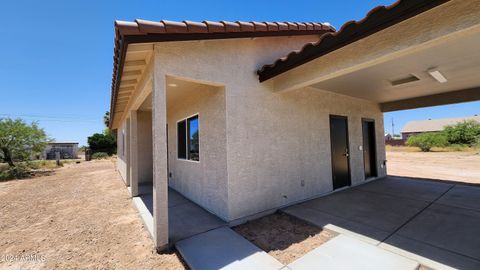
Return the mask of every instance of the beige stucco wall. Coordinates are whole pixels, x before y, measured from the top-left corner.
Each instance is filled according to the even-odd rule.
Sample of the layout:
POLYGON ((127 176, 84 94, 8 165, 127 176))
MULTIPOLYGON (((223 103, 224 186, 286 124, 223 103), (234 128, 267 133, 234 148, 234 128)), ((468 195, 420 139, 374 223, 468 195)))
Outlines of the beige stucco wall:
POLYGON ((153 180, 153 163, 152 140, 152 113, 149 111, 137 111, 137 117, 138 139, 137 143, 138 145, 138 154, 137 152, 139 170, 138 171, 138 180, 139 184, 146 183, 151 183, 153 180))
POLYGON ((176 88, 168 89, 167 96, 168 143, 169 163, 169 170, 171 174, 169 178, 169 185, 187 197, 223 219, 228 219, 227 187, 226 123, 225 104, 225 93, 222 88, 195 85, 176 98, 173 104, 168 103, 169 97, 176 88), (177 142, 177 122, 181 120, 196 114, 199 116, 200 162, 178 159, 177 142))
POLYGON ((383 116, 377 104, 363 100, 321 91, 310 88, 306 88, 282 94, 274 94, 268 91, 258 91, 258 89, 243 89, 246 95, 243 99, 243 103, 227 103, 228 123, 233 122, 238 124, 228 129, 229 153, 236 153, 229 160, 229 187, 230 219, 235 220, 265 210, 276 208, 332 191, 332 181, 330 147, 329 114, 348 116, 350 152, 350 169, 353 186, 364 181, 363 153, 359 148, 362 143, 362 133, 361 118, 370 118, 375 119, 377 138, 377 150, 378 170, 381 176, 386 173, 379 165, 384 160, 383 125, 383 116))
MULTIPOLYGON (((383 139, 383 119, 378 105, 367 101, 312 89, 304 89, 281 93, 274 93, 272 82, 259 83, 255 71, 264 64, 272 61, 301 46, 308 41, 314 41, 317 37, 276 37, 267 38, 207 41, 175 42, 159 43, 155 45, 155 72, 158 77, 176 76, 225 86, 226 154, 222 148, 212 149, 213 153, 202 147, 202 141, 209 129, 204 127, 205 121, 200 114, 200 129, 201 155, 210 155, 227 168, 225 175, 222 170, 209 172, 207 168, 186 163, 171 164, 170 170, 175 170, 188 176, 189 181, 171 180, 171 185, 176 188, 186 190, 187 196, 226 220, 230 221, 323 194, 332 190, 329 130, 329 113, 349 116, 350 146, 351 155, 350 164, 353 185, 363 182, 363 154, 358 148, 362 142, 361 131, 361 117, 376 119, 377 137, 377 155, 379 175, 384 175, 385 171, 379 165, 385 159, 383 139), (199 181, 195 181, 193 175, 206 175, 206 173, 213 175, 219 173, 213 180, 208 176, 199 181), (217 194, 218 198, 212 199, 211 194, 217 194), (229 203, 225 208, 224 199, 229 203), (226 156, 226 166, 223 159, 226 156)), ((184 117, 195 113, 200 109, 180 112, 175 117, 168 104, 169 127, 175 127, 179 117, 184 117)), ((169 131, 169 154, 171 155, 176 136, 169 131)), ((204 96, 192 99, 199 107, 204 96)), ((175 104, 175 110, 185 107, 175 104)), ((217 106, 212 102, 210 106, 217 106)))
POLYGON ((126 128, 127 123, 125 120, 117 131, 117 170, 127 185, 127 152, 128 146, 126 141, 127 137, 127 126, 126 128))

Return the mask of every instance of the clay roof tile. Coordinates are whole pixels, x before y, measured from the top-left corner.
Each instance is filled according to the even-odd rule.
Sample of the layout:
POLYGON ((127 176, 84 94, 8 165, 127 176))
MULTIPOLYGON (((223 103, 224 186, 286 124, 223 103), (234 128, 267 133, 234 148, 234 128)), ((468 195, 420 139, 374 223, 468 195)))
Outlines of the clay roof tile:
POLYGON ((165 26, 166 32, 169 33, 188 33, 188 29, 187 24, 183 22, 180 22, 163 20, 160 22, 163 23, 165 26))
POLYGON ((254 32, 255 30, 253 23, 249 22, 237 21, 236 23, 240 25, 240 28, 242 32, 254 32))
POLYGON ((241 32, 240 25, 234 22, 226 21, 221 21, 221 23, 223 23, 225 28, 225 32, 241 32))
POLYGON ((224 24, 220 23, 221 22, 207 21, 202 21, 207 25, 208 31, 209 32, 213 33, 218 32, 225 32, 225 28, 224 24))
POLYGON ((203 22, 186 21, 182 21, 187 25, 188 31, 190 33, 208 33, 209 30, 208 29, 207 25, 203 22))

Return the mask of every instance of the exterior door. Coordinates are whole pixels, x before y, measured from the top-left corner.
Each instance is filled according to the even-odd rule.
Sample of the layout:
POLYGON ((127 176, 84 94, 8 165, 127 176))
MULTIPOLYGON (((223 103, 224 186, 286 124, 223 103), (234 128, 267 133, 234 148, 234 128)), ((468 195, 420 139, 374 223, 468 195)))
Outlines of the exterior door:
POLYGON ((363 153, 364 163, 365 179, 372 177, 377 177, 376 159, 375 124, 373 120, 363 119, 362 122, 363 144, 363 153))
POLYGON ((330 118, 330 127, 331 149, 332 166, 333 188, 336 189, 347 186, 351 185, 350 175, 349 168, 348 125, 348 121, 346 117, 340 116, 335 116, 331 115, 330 118))

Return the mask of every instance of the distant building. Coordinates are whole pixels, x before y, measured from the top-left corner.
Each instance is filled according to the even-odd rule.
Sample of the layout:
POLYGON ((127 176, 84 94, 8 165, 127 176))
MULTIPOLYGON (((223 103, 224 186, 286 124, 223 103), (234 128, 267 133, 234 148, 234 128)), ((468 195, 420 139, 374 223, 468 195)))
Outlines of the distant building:
POLYGON ((406 140, 409 136, 422 133, 433 132, 437 132, 442 131, 445 127, 450 125, 454 125, 460 122, 472 120, 480 122, 480 116, 476 115, 475 116, 455 118, 433 119, 414 121, 409 122, 405 125, 401 131, 402 139, 406 140))
POLYGON ((60 152, 60 158, 63 159, 75 159, 77 158, 78 148, 79 143, 77 142, 51 142, 47 144, 47 145, 41 156, 42 159, 53 160, 56 156, 56 152, 60 152))

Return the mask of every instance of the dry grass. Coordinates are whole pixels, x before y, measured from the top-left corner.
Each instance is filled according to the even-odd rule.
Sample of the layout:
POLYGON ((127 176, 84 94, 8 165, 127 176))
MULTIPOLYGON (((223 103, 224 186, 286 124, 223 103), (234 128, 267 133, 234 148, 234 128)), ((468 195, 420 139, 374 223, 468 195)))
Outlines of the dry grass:
MULTIPOLYGON (((480 150, 479 148, 475 147, 469 147, 458 145, 451 145, 453 146, 443 147, 433 147, 430 152, 479 152, 480 150)), ((421 152, 420 148, 416 147, 408 146, 396 146, 386 145, 386 151, 391 152, 421 152)))
POLYGON ((301 220, 285 214, 276 213, 232 228, 244 237, 275 258, 283 264, 288 264, 299 258, 337 235, 334 232, 311 225, 301 220))

